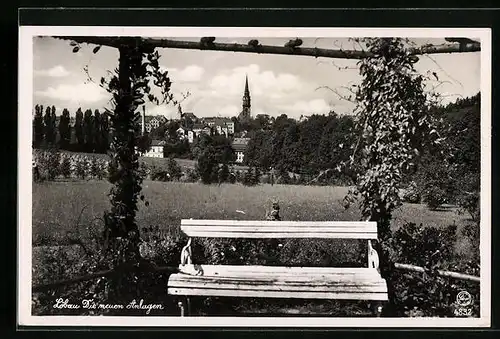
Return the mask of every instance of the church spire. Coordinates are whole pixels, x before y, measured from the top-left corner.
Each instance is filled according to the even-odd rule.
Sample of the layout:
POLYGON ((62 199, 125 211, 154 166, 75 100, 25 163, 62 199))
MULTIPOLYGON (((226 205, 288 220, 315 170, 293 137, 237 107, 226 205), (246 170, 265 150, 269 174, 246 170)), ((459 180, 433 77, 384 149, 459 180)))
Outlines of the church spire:
POLYGON ((250 118, 251 102, 248 81, 248 76, 246 73, 245 81, 245 85, 243 98, 242 107, 242 111, 239 116, 240 119, 246 119, 250 118))
POLYGON ((245 96, 250 97, 249 89, 248 84, 248 75, 246 75, 245 83, 245 87, 244 94, 245 96))

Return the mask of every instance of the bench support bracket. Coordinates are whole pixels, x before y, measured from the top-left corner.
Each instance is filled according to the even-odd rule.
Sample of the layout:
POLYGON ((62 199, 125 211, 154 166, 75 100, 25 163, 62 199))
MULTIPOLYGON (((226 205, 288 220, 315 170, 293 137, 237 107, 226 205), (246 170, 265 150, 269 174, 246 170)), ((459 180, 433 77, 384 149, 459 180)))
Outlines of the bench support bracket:
POLYGON ((379 257, 377 252, 373 247, 371 241, 372 240, 368 240, 368 267, 370 268, 374 268, 378 270, 379 270, 379 257))
POLYGON ((182 266, 187 265, 191 265, 192 263, 192 256, 191 243, 192 239, 190 237, 186 246, 184 246, 181 252, 180 263, 182 266))

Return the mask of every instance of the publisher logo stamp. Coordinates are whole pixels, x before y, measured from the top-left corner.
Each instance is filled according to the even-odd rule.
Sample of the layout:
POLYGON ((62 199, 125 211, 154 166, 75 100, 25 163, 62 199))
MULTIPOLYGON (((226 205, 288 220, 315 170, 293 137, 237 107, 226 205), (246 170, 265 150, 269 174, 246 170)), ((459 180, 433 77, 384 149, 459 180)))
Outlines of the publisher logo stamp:
POLYGON ((472 303, 472 298, 471 294, 466 291, 462 291, 457 294, 456 299, 458 306, 462 307, 466 307, 471 305, 472 303))
POLYGON ((456 306, 454 312, 455 316, 471 316, 472 314, 472 308, 473 300, 472 296, 469 292, 465 291, 461 291, 457 294, 456 299, 456 306))

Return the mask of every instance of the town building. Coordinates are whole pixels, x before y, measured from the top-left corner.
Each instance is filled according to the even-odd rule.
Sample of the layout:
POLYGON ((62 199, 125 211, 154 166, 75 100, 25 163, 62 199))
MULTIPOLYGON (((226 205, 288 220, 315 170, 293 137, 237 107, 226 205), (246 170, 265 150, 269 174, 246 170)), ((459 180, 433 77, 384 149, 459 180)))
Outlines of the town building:
POLYGON ((211 135, 211 128, 208 124, 202 123, 197 123, 193 125, 193 129, 192 129, 196 137, 200 136, 202 134, 211 135))
POLYGON ((232 143, 232 146, 236 154, 236 162, 239 163, 243 163, 244 159, 244 155, 250 138, 235 138, 232 143))
POLYGON ((144 157, 164 158, 164 149, 165 141, 161 140, 152 140, 150 148, 144 153, 141 155, 144 157))
POLYGON ((149 133, 153 130, 157 129, 168 121, 165 116, 159 115, 157 116, 144 116, 143 118, 144 128, 147 133, 149 133))
POLYGON ((203 123, 214 129, 214 130, 217 134, 224 135, 227 137, 234 134, 234 120, 233 122, 230 118, 224 117, 206 117, 208 118, 203 118, 203 123))
POLYGON ((179 127, 176 132, 179 139, 179 140, 183 140, 187 139, 189 143, 193 143, 194 141, 195 136, 195 132, 191 129, 184 127, 179 127))

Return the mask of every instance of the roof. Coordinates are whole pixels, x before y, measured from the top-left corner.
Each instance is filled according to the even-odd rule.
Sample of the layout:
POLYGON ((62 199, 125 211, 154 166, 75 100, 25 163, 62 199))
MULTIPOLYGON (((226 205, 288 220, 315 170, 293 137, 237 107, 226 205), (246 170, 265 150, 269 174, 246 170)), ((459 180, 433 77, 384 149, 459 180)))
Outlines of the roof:
POLYGON ((234 138, 233 143, 234 144, 238 144, 247 145, 250 139, 251 138, 234 138))
POLYGON ((243 152, 245 151, 247 146, 250 139, 251 138, 235 138, 233 141, 232 146, 235 152, 243 152))
POLYGON ((205 124, 199 123, 195 123, 192 128, 195 129, 201 129, 208 128, 210 127, 205 124))
POLYGON ((165 116, 161 115, 151 116, 146 115, 145 118, 145 122, 148 123, 152 121, 154 119, 162 121, 166 121, 167 120, 165 116))
POLYGON ((183 113, 183 117, 193 119, 197 119, 196 115, 193 114, 195 113, 189 112, 185 112, 187 113, 183 113))
POLYGON ((161 140, 152 140, 151 145, 152 146, 163 146, 165 143, 165 141, 161 140))
POLYGON ((243 152, 247 149, 246 148, 247 145, 236 144, 238 145, 233 144, 232 147, 233 148, 235 152, 243 152))

